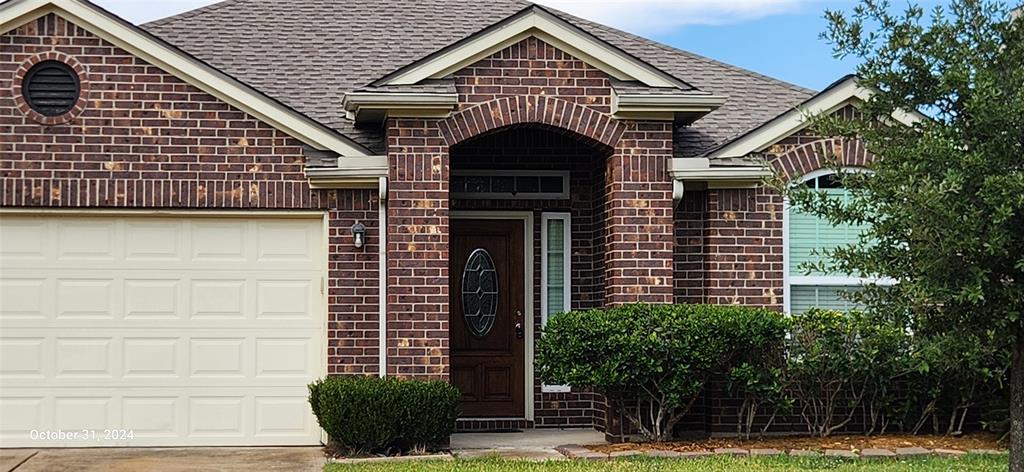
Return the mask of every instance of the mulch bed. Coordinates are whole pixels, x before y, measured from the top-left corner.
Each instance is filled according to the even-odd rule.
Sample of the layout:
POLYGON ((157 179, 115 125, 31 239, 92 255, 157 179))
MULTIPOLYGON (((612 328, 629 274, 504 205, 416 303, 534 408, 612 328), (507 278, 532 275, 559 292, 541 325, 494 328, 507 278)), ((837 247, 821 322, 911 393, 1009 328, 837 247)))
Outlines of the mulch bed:
POLYGON ((773 437, 758 439, 715 438, 702 440, 655 443, 625 443, 594 446, 589 447, 595 451, 605 453, 625 451, 671 450, 681 452, 689 452, 711 450, 718 448, 775 449, 785 451, 794 449, 813 450, 838 449, 856 451, 869 448, 890 449, 913 447, 921 447, 929 449, 955 449, 965 451, 975 449, 1005 449, 1006 445, 998 443, 998 435, 984 433, 975 433, 956 437, 922 435, 838 436, 824 438, 802 437, 773 437))

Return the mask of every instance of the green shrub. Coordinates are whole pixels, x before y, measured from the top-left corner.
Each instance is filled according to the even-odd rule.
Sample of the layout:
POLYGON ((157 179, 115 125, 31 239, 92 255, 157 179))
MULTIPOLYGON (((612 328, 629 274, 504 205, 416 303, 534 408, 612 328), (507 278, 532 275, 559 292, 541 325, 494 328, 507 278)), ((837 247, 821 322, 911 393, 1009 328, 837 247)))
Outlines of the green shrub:
POLYGON ((785 374, 788 394, 800 403, 799 413, 811 434, 823 437, 843 428, 852 421, 859 411, 864 415, 866 434, 877 430, 884 432, 892 418, 895 407, 893 385, 906 373, 911 339, 903 326, 868 317, 859 312, 845 313, 821 309, 813 309, 795 317, 785 374))
POLYGON ((335 445, 349 453, 402 452, 412 449, 434 449, 445 445, 454 429, 460 395, 456 388, 443 381, 424 381, 387 378, 346 376, 325 378, 309 385, 311 407, 320 424, 335 445))
POLYGON ((725 373, 742 362, 757 364, 778 352, 784 339, 787 323, 782 314, 766 309, 734 306, 634 304, 608 309, 563 313, 550 319, 537 345, 535 368, 541 381, 591 389, 602 394, 648 439, 663 440, 671 438, 674 425, 685 415, 713 375, 725 373))

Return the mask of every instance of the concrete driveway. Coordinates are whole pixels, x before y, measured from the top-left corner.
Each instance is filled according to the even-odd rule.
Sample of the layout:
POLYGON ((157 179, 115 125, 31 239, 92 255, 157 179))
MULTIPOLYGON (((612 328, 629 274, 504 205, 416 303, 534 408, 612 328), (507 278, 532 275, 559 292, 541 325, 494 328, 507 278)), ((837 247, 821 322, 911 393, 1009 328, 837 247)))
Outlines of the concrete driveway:
POLYGON ((213 472, 228 471, 232 472, 287 471, 320 472, 326 461, 322 448, 318 447, 246 448, 211 447, 207 448, 101 448, 79 449, 0 449, 0 472, 29 472, 96 471, 125 472, 142 470, 155 472, 204 471, 213 472))

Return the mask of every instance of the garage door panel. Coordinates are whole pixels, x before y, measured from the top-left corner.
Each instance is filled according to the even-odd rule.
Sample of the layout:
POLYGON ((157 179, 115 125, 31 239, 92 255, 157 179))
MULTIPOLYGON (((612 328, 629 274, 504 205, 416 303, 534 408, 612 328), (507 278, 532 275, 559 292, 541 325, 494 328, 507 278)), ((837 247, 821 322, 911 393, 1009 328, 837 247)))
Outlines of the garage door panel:
POLYGON ((4 267, 0 282, 0 327, 38 327, 42 326, 77 327, 236 327, 243 321, 247 327, 320 328, 322 316, 321 272, 308 270, 283 273, 226 270, 186 273, 169 270, 156 272, 137 269, 131 270, 60 269, 58 275, 40 279, 39 273, 54 272, 58 269, 8 269, 4 267))
POLYGON ((142 320, 148 321, 157 320, 170 320, 183 318, 187 292, 183 288, 183 283, 182 279, 164 278, 130 278, 124 278, 122 294, 123 292, 124 313, 125 321, 142 320))
POLYGON ((321 435, 308 407, 306 383, 323 375, 325 320, 321 278, 324 262, 321 220, 140 217, 46 218, 3 215, 0 227, 0 412, 0 447, 235 445, 287 445, 318 444, 321 435), (60 428, 119 429, 132 429, 136 438, 116 440, 110 437, 30 439, 28 430, 46 431, 60 428))
POLYGON ((11 261, 17 260, 38 262, 52 257, 53 245, 49 240, 48 221, 40 219, 25 219, 13 220, 5 219, 0 227, 0 260, 11 261))
POLYGON ((52 351, 45 337, 0 337, 0 381, 6 386, 20 378, 38 383, 39 379, 45 378, 49 373, 46 369, 48 353, 52 351))
POLYGON ((55 291, 53 295, 56 301, 56 316, 58 320, 70 318, 97 320, 112 320, 119 311, 114 295, 116 282, 114 278, 100 277, 60 277, 55 279, 55 291))
POLYGON ((83 387, 94 388, 115 385, 126 388, 145 387, 230 387, 237 386, 270 387, 302 385, 322 374, 322 333, 316 330, 248 329, 195 329, 183 334, 179 327, 162 329, 124 329, 115 331, 99 328, 74 329, 69 337, 62 334, 67 331, 53 328, 21 328, 9 335, 6 329, 0 339, 0 380, 5 393, 13 387, 38 387, 43 379, 48 387, 57 388, 83 387))
POLYGON ((321 238, 314 232, 315 228, 299 227, 281 222, 261 222, 256 224, 257 244, 257 261, 276 264, 281 262, 304 263, 313 263, 318 256, 319 250, 316 243, 321 238))
POLYGON ((57 260, 66 261, 86 261, 93 262, 114 261, 121 253, 120 247, 119 228, 122 220, 112 219, 70 219, 56 224, 51 224, 50 228, 56 232, 57 248, 57 260))
POLYGON ((93 378, 110 379, 119 375, 112 348, 113 338, 92 337, 84 338, 77 337, 73 338, 58 337, 55 341, 56 356, 55 377, 60 378, 77 380, 83 378, 93 378))
POLYGON ((182 262, 185 252, 184 242, 185 222, 166 219, 162 220, 130 221, 125 224, 125 261, 144 262, 159 261, 164 262, 173 261, 182 262))
POLYGON ((0 414, 4 419, 0 442, 5 447, 40 447, 40 440, 26 440, 32 431, 91 431, 94 436, 83 436, 73 439, 46 441, 47 445, 55 447, 186 445, 303 445, 316 444, 320 432, 314 417, 309 414, 305 387, 288 388, 224 389, 209 389, 199 394, 190 393, 190 389, 169 389, 158 391, 150 389, 126 389, 112 393, 107 389, 93 389, 59 390, 42 395, 30 396, 6 395, 0 399, 0 414), (106 430, 131 430, 134 439, 105 437, 106 430))

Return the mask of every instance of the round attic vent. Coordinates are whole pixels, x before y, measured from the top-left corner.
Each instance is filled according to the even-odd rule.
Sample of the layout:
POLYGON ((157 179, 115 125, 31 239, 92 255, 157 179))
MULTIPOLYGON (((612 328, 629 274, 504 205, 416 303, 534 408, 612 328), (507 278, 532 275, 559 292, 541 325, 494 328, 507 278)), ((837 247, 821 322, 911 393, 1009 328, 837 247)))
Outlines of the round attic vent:
POLYGON ((81 86, 77 73, 68 65, 63 62, 52 60, 48 60, 39 63, 32 67, 26 74, 22 84, 22 94, 30 108, 45 116, 60 116, 72 110, 77 102, 81 92, 81 86))

